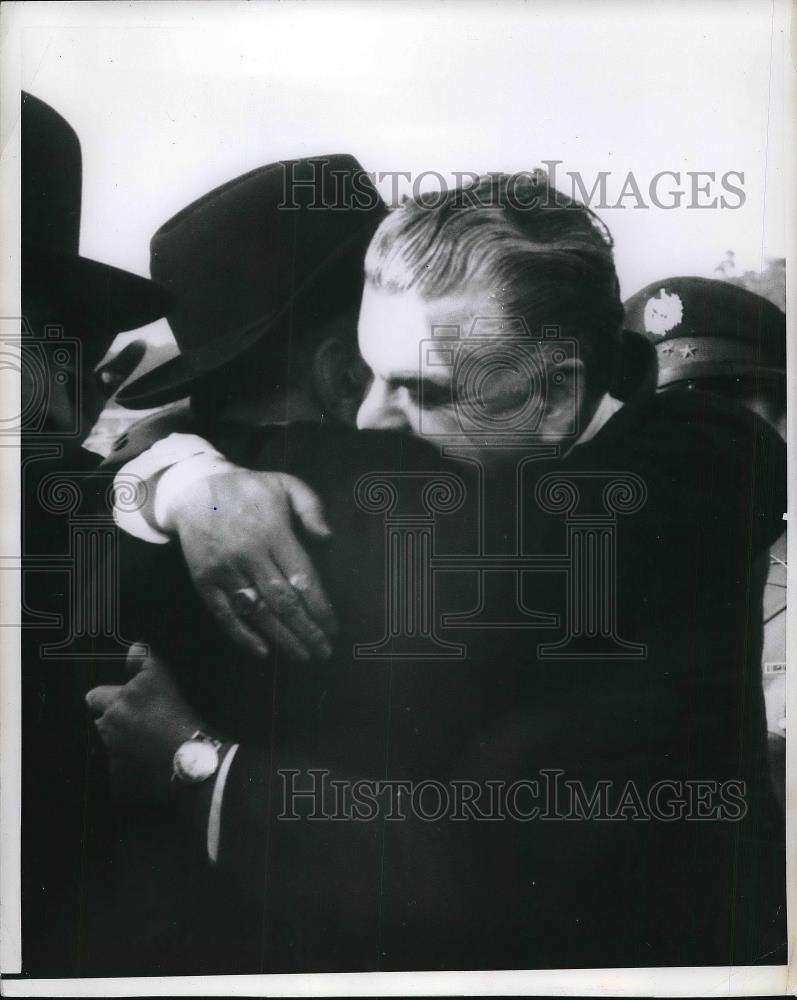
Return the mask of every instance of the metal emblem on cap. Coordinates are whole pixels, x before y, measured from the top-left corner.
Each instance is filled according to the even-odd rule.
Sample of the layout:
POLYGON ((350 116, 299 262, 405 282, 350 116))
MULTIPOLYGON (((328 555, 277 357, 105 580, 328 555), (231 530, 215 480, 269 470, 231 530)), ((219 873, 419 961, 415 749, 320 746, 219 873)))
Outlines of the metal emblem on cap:
POLYGON ((644 322, 646 332, 656 336, 663 336, 680 324, 683 317, 683 303, 678 293, 669 293, 662 287, 659 291, 658 296, 652 297, 647 301, 644 311, 644 322))

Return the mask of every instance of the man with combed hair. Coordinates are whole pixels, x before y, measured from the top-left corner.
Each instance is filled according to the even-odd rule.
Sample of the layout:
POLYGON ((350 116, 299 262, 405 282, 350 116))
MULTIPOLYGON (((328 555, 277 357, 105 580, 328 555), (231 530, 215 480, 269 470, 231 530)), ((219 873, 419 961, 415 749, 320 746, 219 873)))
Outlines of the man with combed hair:
MULTIPOLYGON (((580 427, 585 430, 602 404, 608 411, 616 408, 608 394, 619 361, 622 312, 609 232, 590 211, 556 194, 554 203, 548 204, 549 190, 540 178, 523 211, 507 206, 506 180, 486 180, 481 187, 498 188, 495 207, 481 207, 477 185, 474 208, 462 208, 453 196, 442 206, 430 208, 423 198, 406 204, 384 221, 370 246, 365 261, 366 284, 360 318, 360 348, 375 377, 358 415, 359 428, 390 426, 425 436, 451 436, 478 447, 478 458, 489 466, 500 461, 502 438, 486 440, 478 425, 463 433, 461 406, 478 401, 452 397, 450 372, 443 367, 428 386, 418 380, 419 347, 435 328, 457 328, 460 338, 483 335, 473 322, 488 321, 492 338, 517 337, 520 317, 534 338, 543 336, 547 325, 578 341, 578 356, 556 366, 556 377, 547 384, 546 407, 532 437, 559 443, 571 437, 575 413, 580 427), (424 428, 420 426, 420 409, 427 410, 424 428), (424 388, 430 393, 419 405, 424 388), (405 332, 411 323, 413 337, 405 332)), ((500 365, 484 385, 465 386, 462 391, 483 392, 477 403, 486 412, 513 414, 528 396, 528 379, 520 352, 514 363, 500 365)), ((523 430, 523 423, 513 426, 510 418, 506 438, 523 430)))
MULTIPOLYGON (((766 777, 765 716, 754 662, 760 628, 760 600, 749 567, 777 535, 784 504, 784 445, 764 423, 730 402, 675 392, 658 397, 646 376, 631 391, 622 370, 622 314, 609 234, 589 210, 556 196, 540 175, 528 179, 522 209, 502 198, 510 178, 495 175, 439 204, 410 201, 382 222, 369 248, 359 324, 360 351, 372 374, 357 425, 447 443, 449 453, 478 470, 487 511, 506 508, 516 522, 523 556, 552 558, 568 547, 567 511, 601 512, 611 480, 624 484, 617 508, 630 511, 619 523, 605 592, 555 570, 527 572, 513 601, 540 616, 512 654, 453 665, 393 661, 387 689, 373 690, 378 661, 358 696, 348 644, 334 649, 326 698, 355 698, 356 711, 340 724, 384 718, 363 744, 359 768, 369 777, 377 745, 386 779, 513 785, 560 773, 578 788, 581 806, 606 782, 614 795, 610 817, 548 799, 535 816, 464 821, 381 820, 378 855, 365 854, 357 871, 327 871, 324 919, 349 907, 353 893, 374 910, 346 944, 357 969, 507 968, 730 964, 772 961, 783 941, 777 847, 769 839, 774 804, 766 777), (582 590, 596 601, 579 645, 572 642, 571 595, 582 590), (474 378, 450 359, 482 358, 474 378), (742 788, 743 807, 734 811, 723 797, 742 788), (434 363, 417 367, 432 343, 434 363), (609 391, 622 383, 624 402, 609 391)), ((290 505, 298 486, 284 472, 299 474, 328 502, 313 464, 331 462, 321 429, 292 468, 261 454, 249 474, 215 454, 191 458, 191 487, 181 493, 179 465, 166 470, 160 483, 169 496, 147 514, 164 541, 176 537, 192 575, 226 595, 226 619, 235 608, 247 643, 260 632, 279 647, 274 620, 304 640, 302 617, 315 618, 305 588, 285 602, 284 582, 294 580, 296 532, 290 505)), ((263 838, 276 828, 269 796, 291 735, 279 750, 240 746, 230 768, 187 790, 194 831, 204 837, 210 812, 220 824, 218 869, 243 898, 254 894, 269 927, 280 921, 263 874, 289 881, 290 872, 273 868, 263 838)), ((139 679, 97 699, 115 722, 103 727, 111 760, 164 778, 185 731, 201 720, 186 706, 163 665, 149 660, 139 679)), ((320 575, 334 604, 384 588, 384 567, 361 560, 344 593, 337 571, 347 564, 347 534, 356 530, 337 505, 320 575)), ((292 749, 307 766, 325 759, 329 748, 308 736, 292 749)), ((131 438, 115 457, 125 462, 150 442, 131 438)), ((294 863, 299 872, 306 828, 299 823, 294 863)), ((264 959, 270 971, 288 971, 283 954, 264 959)), ((321 642, 307 657, 313 669, 323 668, 321 642)), ((224 743, 239 734, 218 729, 210 734, 224 743)), ((277 659, 283 673, 306 668, 277 659)), ((507 605, 506 630, 519 626, 507 605)), ((323 971, 306 956, 302 971, 323 971)))

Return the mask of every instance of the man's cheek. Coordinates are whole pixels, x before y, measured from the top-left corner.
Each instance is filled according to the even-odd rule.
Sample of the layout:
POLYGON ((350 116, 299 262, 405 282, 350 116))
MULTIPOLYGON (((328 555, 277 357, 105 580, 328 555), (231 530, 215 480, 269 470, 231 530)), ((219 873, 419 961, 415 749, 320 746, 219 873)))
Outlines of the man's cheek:
POLYGON ((459 436, 463 433, 456 407, 452 405, 419 409, 413 413, 412 425, 415 433, 422 437, 431 436, 459 436))
POLYGON ((110 735, 108 723, 105 714, 95 720, 94 725, 103 743, 107 746, 109 741, 110 735))

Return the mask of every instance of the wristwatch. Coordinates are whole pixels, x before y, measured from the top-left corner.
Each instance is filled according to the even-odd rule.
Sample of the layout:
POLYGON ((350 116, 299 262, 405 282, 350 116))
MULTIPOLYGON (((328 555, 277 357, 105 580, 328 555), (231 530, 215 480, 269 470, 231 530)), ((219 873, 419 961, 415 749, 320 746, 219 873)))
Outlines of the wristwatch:
POLYGON ((173 770, 172 781, 179 781, 189 784, 196 784, 207 780, 217 772, 220 761, 220 751, 222 747, 222 741, 213 738, 198 729, 188 740, 182 743, 175 753, 173 759, 173 770))

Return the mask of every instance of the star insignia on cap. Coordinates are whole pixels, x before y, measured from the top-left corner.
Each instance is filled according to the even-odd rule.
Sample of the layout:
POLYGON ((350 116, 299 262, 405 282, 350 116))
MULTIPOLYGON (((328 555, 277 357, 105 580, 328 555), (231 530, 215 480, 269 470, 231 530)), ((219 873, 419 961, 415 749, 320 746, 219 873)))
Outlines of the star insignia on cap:
POLYGON ((671 342, 667 341, 662 344, 660 348, 660 353, 663 355, 670 356, 673 352, 673 346, 671 342))
POLYGON ((695 354, 695 349, 691 344, 687 344, 678 350, 682 359, 694 358, 695 354))

